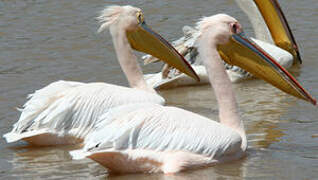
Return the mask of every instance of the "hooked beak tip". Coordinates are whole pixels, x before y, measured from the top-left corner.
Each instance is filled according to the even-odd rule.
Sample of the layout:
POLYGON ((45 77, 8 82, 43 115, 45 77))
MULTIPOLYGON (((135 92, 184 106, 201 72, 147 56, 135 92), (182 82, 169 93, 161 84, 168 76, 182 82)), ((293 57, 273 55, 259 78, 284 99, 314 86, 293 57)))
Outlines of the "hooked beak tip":
POLYGON ((300 64, 302 64, 302 60, 299 52, 297 49, 296 54, 297 52, 297 58, 300 64))

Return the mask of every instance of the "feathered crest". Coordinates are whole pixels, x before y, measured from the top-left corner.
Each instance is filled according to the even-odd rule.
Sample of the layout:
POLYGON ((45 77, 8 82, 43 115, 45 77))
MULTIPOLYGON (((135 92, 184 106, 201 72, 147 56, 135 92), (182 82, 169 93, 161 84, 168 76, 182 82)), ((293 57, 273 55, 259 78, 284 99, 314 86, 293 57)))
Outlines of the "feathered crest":
POLYGON ((196 23, 196 29, 197 29, 201 32, 203 32, 211 26, 212 26, 216 23, 214 22, 220 22, 220 21, 224 22, 232 20, 236 21, 235 19, 230 16, 226 14, 218 14, 211 16, 207 17, 203 17, 198 20, 200 21, 196 23))
POLYGON ((205 23, 208 21, 208 17, 201 17, 197 23, 196 24, 196 29, 198 29, 200 31, 207 28, 207 24, 209 23, 205 23))
POLYGON ((101 24, 100 28, 98 30, 99 33, 103 31, 110 25, 114 23, 118 18, 123 10, 123 7, 117 5, 113 5, 108 7, 101 11, 99 17, 98 15, 97 19, 101 24))

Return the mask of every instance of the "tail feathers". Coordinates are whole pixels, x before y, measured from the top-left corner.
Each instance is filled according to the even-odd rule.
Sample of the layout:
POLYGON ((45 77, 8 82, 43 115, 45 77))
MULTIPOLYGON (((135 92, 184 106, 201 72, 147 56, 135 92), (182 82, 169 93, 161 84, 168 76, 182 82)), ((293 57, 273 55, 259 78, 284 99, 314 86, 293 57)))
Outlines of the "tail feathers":
POLYGON ((7 133, 3 135, 3 138, 8 142, 6 143, 10 143, 20 140, 21 138, 20 134, 15 133, 11 132, 9 133, 7 133))
POLYGON ((74 150, 69 152, 72 157, 72 159, 79 160, 79 159, 83 159, 90 155, 91 153, 81 149, 79 150, 74 150))
POLYGON ((12 131, 3 135, 3 138, 8 142, 6 143, 10 143, 18 141, 22 139, 38 135, 46 133, 48 133, 48 130, 46 129, 41 129, 43 130, 35 131, 28 132, 22 133, 17 133, 12 131))

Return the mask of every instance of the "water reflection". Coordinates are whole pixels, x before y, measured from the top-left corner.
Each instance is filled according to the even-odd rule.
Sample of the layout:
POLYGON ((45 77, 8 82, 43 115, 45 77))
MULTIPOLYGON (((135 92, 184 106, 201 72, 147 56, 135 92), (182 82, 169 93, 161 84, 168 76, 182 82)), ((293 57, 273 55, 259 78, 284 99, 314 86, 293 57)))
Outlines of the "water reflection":
POLYGON ((213 167, 200 169, 184 172, 179 173, 174 175, 152 174, 140 174, 116 176, 112 176, 108 177, 108 179, 113 180, 118 180, 129 179, 136 180, 150 179, 159 180, 206 180, 215 179, 219 180, 228 179, 232 179, 239 180, 244 179, 246 171, 244 164, 245 159, 244 159, 230 163, 221 164, 217 166, 213 167))
POLYGON ((9 172, 15 177, 21 177, 25 178, 40 177, 47 179, 53 179, 60 178, 65 179, 66 176, 69 179, 83 177, 92 177, 93 179, 107 177, 107 172, 105 169, 89 159, 77 161, 73 161, 70 156, 68 152, 75 149, 79 148, 79 146, 71 146, 49 147, 43 147, 39 148, 26 145, 24 146, 12 147, 13 155, 12 159, 9 162, 13 164, 13 169, 9 172))

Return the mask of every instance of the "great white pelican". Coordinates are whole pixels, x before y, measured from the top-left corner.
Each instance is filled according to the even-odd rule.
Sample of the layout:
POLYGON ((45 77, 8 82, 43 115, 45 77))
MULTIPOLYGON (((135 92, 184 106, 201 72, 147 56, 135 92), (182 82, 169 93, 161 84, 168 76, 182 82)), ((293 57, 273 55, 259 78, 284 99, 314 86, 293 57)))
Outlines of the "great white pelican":
POLYGON ((155 56, 197 80, 200 80, 191 67, 177 51, 165 40, 146 25, 142 11, 138 8, 130 6, 110 6, 101 12, 98 18, 102 24, 98 31, 103 31, 109 27, 119 63, 129 83, 130 87, 124 87, 101 82, 95 83, 86 83, 67 81, 60 81, 54 82, 30 95, 28 100, 23 107, 21 115, 18 121, 13 126, 13 130, 3 136, 7 142, 12 142, 22 140, 34 145, 45 145, 72 144, 81 142, 85 135, 94 129, 96 124, 100 121, 100 115, 109 111, 110 109, 125 104, 146 102, 144 103, 164 104, 165 100, 150 86, 145 81, 140 67, 137 62, 137 58, 133 53, 133 49, 155 56))
POLYGON ((115 108, 102 116, 102 120, 97 129, 85 138, 83 149, 71 151, 73 159, 89 158, 109 169, 110 173, 133 173, 142 172, 147 173, 162 172, 166 174, 170 174, 189 169, 213 165, 217 163, 231 161, 244 157, 247 147, 247 140, 243 122, 240 117, 232 85, 217 48, 229 56, 233 56, 231 63, 246 69, 251 73, 287 93, 310 102, 315 105, 317 101, 307 93, 292 76, 270 56, 243 34, 241 25, 236 19, 224 14, 220 14, 204 18, 199 21, 197 28, 200 33, 198 37, 198 49, 200 53, 219 106, 219 122, 214 121, 195 113, 174 107, 163 106, 156 104, 132 104, 115 108), (244 57, 232 50, 239 47, 244 57))
MULTIPOLYGON (((290 68, 293 64, 302 63, 298 47, 284 15, 277 0, 235 0, 238 5, 245 13, 248 17, 253 27, 256 38, 252 38, 253 42, 258 45, 274 58, 276 59, 279 64, 286 68, 290 68)), ((184 37, 177 40, 172 43, 179 52, 187 59, 202 81, 197 82, 168 65, 164 65, 162 71, 158 73, 145 75, 146 82, 156 88, 165 88, 165 89, 179 86, 190 85, 205 84, 209 83, 208 76, 197 49, 196 39, 200 35, 198 30, 189 26, 183 27, 184 37)), ((226 63, 226 70, 232 82, 239 82, 243 80, 252 78, 252 74, 241 68, 234 66, 229 63, 225 53, 221 53, 221 57, 226 63)), ((144 58, 146 63, 155 62, 157 59, 147 54, 144 58)), ((232 49, 235 51, 240 51, 240 49, 232 49)))

